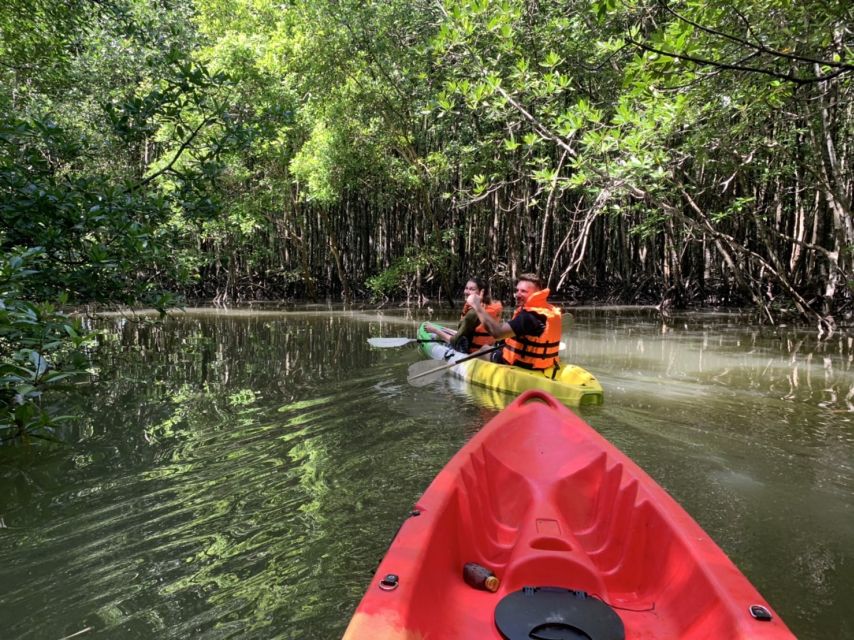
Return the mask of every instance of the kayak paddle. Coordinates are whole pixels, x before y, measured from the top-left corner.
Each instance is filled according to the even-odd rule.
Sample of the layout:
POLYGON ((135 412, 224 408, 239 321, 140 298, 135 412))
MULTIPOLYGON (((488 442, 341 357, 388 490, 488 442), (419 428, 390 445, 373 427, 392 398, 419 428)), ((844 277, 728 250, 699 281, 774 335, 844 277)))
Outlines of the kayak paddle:
POLYGON ((504 345, 501 343, 478 351, 454 362, 444 363, 438 363, 434 360, 425 360, 419 361, 411 365, 408 370, 408 382, 414 386, 419 387, 425 386, 437 380, 447 371, 451 368, 456 365, 481 356, 501 349, 504 345))
POLYGON ((380 348, 399 347, 412 343, 419 343, 442 342, 439 340, 428 340, 415 338, 395 337, 388 338, 380 337, 374 337, 372 338, 368 338, 368 342, 371 346, 380 348))

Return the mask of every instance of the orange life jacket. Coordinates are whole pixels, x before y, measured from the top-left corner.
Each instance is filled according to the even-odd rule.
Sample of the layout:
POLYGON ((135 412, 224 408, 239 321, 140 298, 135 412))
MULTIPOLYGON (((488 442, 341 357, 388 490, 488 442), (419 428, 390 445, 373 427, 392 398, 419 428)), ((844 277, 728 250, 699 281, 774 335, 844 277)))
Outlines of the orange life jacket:
POLYGON ((558 364, 558 357, 561 334, 561 310, 547 302, 547 298, 550 293, 549 289, 543 289, 530 295, 525 304, 514 312, 514 318, 523 310, 537 314, 545 319, 545 328, 540 336, 516 336, 506 339, 502 355, 504 361, 509 364, 523 368, 540 370, 549 368, 558 364))
MULTIPOLYGON (((495 338, 493 338, 484 325, 480 323, 475 328, 471 341, 469 349, 469 353, 473 353, 480 350, 482 347, 491 345, 495 343, 495 338)), ((486 312, 500 322, 503 310, 501 301, 494 301, 482 307, 486 312)), ((461 312, 461 319, 473 308, 466 302, 461 312)))

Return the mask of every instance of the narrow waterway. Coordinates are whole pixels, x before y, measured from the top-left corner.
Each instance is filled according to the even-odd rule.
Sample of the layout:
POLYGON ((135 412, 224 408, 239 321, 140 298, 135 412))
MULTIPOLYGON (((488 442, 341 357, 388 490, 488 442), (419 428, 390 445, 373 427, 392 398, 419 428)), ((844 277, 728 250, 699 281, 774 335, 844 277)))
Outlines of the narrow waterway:
MULTIPOLYGON (((366 342, 370 336, 412 336, 420 319, 401 312, 344 311, 306 308, 287 312, 189 310, 159 324, 117 317, 103 320, 105 343, 96 381, 63 410, 76 416, 61 433, 66 445, 0 446, 0 638, 57 639, 88 629, 80 638, 339 638, 392 536, 413 502, 465 440, 495 414, 505 399, 468 388, 450 377, 420 390, 406 384, 407 366, 420 358, 414 348, 372 349, 366 342)), ((819 345, 811 334, 788 328, 754 330, 733 314, 678 315, 665 324, 651 311, 576 309, 564 332, 569 347, 564 358, 597 374, 605 390, 605 404, 577 411, 667 489, 731 557, 801 639, 854 638, 854 340, 843 336, 819 345)))

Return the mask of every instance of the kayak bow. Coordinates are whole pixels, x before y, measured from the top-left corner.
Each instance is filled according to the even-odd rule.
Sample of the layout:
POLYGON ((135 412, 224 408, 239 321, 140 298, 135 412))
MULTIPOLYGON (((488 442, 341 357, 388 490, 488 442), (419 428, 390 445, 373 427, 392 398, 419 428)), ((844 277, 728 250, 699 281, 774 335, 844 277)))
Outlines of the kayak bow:
POLYGON ((377 639, 419 640, 458 638, 498 639, 502 638, 677 639, 724 638, 731 640, 795 638, 763 598, 697 523, 650 477, 579 418, 549 395, 535 390, 522 395, 463 446, 431 484, 399 530, 348 627, 344 640, 377 639))

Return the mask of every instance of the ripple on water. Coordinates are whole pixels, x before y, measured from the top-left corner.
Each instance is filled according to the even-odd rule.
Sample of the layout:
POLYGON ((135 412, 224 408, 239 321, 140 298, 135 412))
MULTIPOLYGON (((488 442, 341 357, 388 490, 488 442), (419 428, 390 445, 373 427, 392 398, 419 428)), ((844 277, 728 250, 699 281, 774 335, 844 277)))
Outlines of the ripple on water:
POLYGON ((379 546, 368 550, 340 534, 364 513, 380 511, 389 518, 399 519, 423 487, 423 465, 434 466, 433 444, 415 429, 422 416, 403 395, 407 388, 399 375, 386 371, 358 376, 339 385, 336 394, 297 399, 282 404, 257 402, 218 415, 187 412, 167 428, 149 428, 154 450, 148 464, 108 480, 99 477, 52 495, 49 508, 59 517, 16 539, 16 550, 28 559, 12 576, 23 587, 4 597, 5 606, 22 607, 36 600, 44 604, 11 624, 10 632, 19 637, 61 637, 67 630, 57 618, 66 617, 108 632, 145 636, 155 633, 160 637, 267 637, 271 626, 281 628, 283 618, 304 629, 341 625, 338 601, 351 601, 356 586, 336 578, 344 557, 372 564, 387 541, 387 532, 378 537, 379 546), (377 465, 390 472, 367 487, 353 488, 353 478, 375 473, 377 465), (84 575, 88 589, 52 593, 55 583, 71 584, 84 575), (390 508, 388 494, 400 492, 400 508, 390 508), (425 454, 412 457, 413 448, 425 454))
MULTIPOLYGON (((367 349, 367 335, 404 335, 418 323, 411 318, 335 317, 319 312, 300 316, 189 316, 160 328, 124 325, 122 339, 138 348, 118 362, 116 374, 81 409, 80 440, 72 448, 26 459, 4 454, 0 466, 0 516, 8 528, 0 529, 0 637, 57 639, 89 626, 109 638, 338 638, 390 540, 411 505, 450 456, 506 402, 450 378, 418 390, 406 384, 407 366, 419 358, 414 349, 367 349)), ((803 638, 816 623, 826 637, 840 637, 851 619, 840 594, 849 592, 854 494, 854 428, 849 412, 851 373, 834 354, 810 359, 803 346, 761 342, 703 327, 702 334, 646 322, 614 323, 610 316, 592 325, 578 322, 571 338, 572 358, 596 374, 605 388, 605 405, 581 408, 578 412, 665 486, 729 553, 803 638)))

